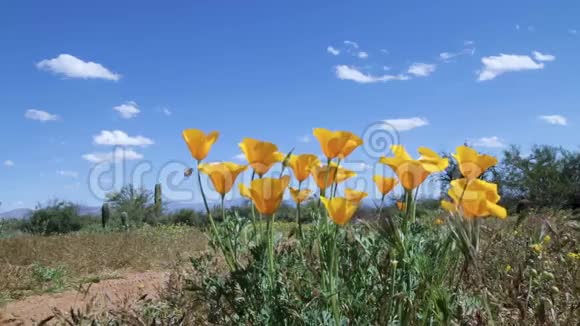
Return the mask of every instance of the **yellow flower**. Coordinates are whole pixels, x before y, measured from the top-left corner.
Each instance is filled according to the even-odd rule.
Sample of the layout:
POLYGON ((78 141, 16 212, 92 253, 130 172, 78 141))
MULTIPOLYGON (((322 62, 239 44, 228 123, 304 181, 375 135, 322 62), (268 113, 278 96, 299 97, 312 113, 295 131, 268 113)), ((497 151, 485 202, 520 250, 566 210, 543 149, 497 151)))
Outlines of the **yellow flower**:
POLYGON ((338 167, 337 171, 337 165, 332 162, 330 166, 326 165, 322 166, 313 166, 311 169, 311 173, 319 188, 321 189, 325 189, 331 186, 336 181, 337 184, 342 182, 356 175, 356 173, 350 170, 338 167))
POLYGON ((373 175, 373 180, 377 186, 379 190, 379 191, 383 196, 387 194, 392 191, 397 184, 398 182, 396 179, 392 178, 385 177, 378 175, 373 175))
POLYGON ((325 197, 321 197, 321 200, 325 207, 330 217, 336 224, 340 225, 344 225, 349 222, 353 215, 356 211, 358 207, 358 202, 350 201, 343 197, 335 197, 328 199, 325 197))
POLYGON ((537 253, 539 254, 540 253, 543 251, 543 245, 541 244, 533 244, 532 246, 531 244, 531 249, 532 249, 537 253))
POLYGON ((203 131, 196 129, 187 129, 182 132, 183 137, 192 155, 196 160, 200 161, 206 158, 212 146, 218 138, 219 134, 217 131, 212 131, 206 135, 203 131))
POLYGON ((271 215, 275 213, 279 207, 283 198, 284 192, 288 185, 290 180, 290 176, 284 176, 280 178, 264 178, 253 180, 249 189, 252 200, 257 210, 262 214, 267 215, 271 215))
POLYGON ((470 218, 493 216, 498 217, 503 219, 507 217, 507 210, 497 204, 500 199, 497 190, 497 185, 492 183, 477 179, 469 181, 466 178, 451 181, 451 187, 448 192, 454 203, 446 202, 442 203, 443 208, 453 212, 458 208, 452 206, 459 204, 462 210, 463 216, 470 218))
POLYGON ((295 188, 291 187, 289 187, 290 192, 291 196, 296 203, 299 204, 308 199, 312 192, 311 190, 307 189, 299 190, 295 188))
POLYGON ((432 173, 444 171, 448 167, 449 161, 448 159, 442 157, 431 149, 425 147, 421 147, 417 150, 421 155, 419 160, 423 165, 426 170, 432 173))
POLYGON ((429 149, 424 147, 419 148, 419 152, 423 155, 417 160, 414 161, 402 145, 394 145, 390 147, 395 157, 381 157, 380 162, 388 166, 396 173, 401 184, 406 190, 412 190, 419 186, 431 173, 443 171, 448 166, 448 161, 429 149))
POLYGON ((406 210, 406 204, 401 201, 397 201, 396 204, 397 208, 401 211, 402 211, 402 212, 406 210))
POLYGON ((276 163, 284 160, 284 154, 279 152, 277 147, 275 144, 245 137, 239 145, 249 164, 260 177, 267 173, 272 166, 276 163))
POLYGON ((346 131, 332 131, 322 128, 315 128, 313 133, 319 142, 324 155, 329 159, 333 159, 337 157, 343 159, 347 156, 359 146, 362 144, 362 139, 353 133, 346 131))
POLYGON ((221 162, 223 163, 200 164, 199 168, 200 172, 208 175, 214 187, 216 192, 220 193, 223 196, 230 191, 235 181, 239 174, 246 170, 247 167, 245 166, 230 162, 221 162))
POLYGON ((241 182, 238 186, 240 194, 244 197, 250 200, 252 200, 250 189, 245 185, 242 183, 241 182))
POLYGON ((550 235, 546 235, 543 239, 542 241, 544 245, 545 244, 546 244, 550 242, 551 240, 551 239, 550 235))
POLYGON ((439 217, 434 219, 434 224, 438 225, 442 225, 446 222, 445 221, 443 218, 439 217))
POLYGON ((506 265, 505 270, 505 272, 509 273, 512 269, 511 265, 507 264, 509 265, 506 265))
POLYGON ((338 184, 348 179, 357 175, 356 172, 343 168, 341 168, 339 167, 336 177, 336 183, 338 184))
POLYGON ((300 155, 292 155, 290 156, 288 165, 292 170, 295 177, 300 183, 305 180, 309 177, 311 168, 319 165, 319 160, 317 156, 312 154, 302 154, 300 155))
POLYGON ((456 150, 457 153, 453 154, 453 156, 456 160, 459 166, 459 168, 463 176, 469 180, 477 179, 487 170, 491 167, 497 164, 497 159, 489 155, 480 154, 475 150, 469 147, 465 146, 459 146, 456 150))
POLYGON ((350 201, 357 203, 357 204, 361 202, 364 198, 368 196, 369 195, 365 192, 359 191, 352 189, 347 188, 346 190, 345 188, 345 198, 350 201))
POLYGON ((578 253, 569 252, 567 255, 568 257, 572 259, 576 259, 580 260, 580 254, 578 253))
POLYGON ((445 210, 451 213, 455 213, 457 210, 457 208, 454 203, 450 202, 451 201, 442 200, 441 203, 441 207, 445 210))

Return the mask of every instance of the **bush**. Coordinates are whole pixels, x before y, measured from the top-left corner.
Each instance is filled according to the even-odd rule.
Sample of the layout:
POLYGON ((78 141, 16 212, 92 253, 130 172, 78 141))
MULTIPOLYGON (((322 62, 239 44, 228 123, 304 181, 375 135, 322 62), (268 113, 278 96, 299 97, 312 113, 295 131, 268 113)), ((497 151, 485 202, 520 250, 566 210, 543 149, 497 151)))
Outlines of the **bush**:
POLYGON ((152 203, 152 193, 144 188, 136 188, 134 185, 130 184, 121 188, 120 191, 107 194, 107 201, 114 210, 114 220, 119 221, 121 220, 121 215, 124 211, 129 218, 128 224, 139 227, 144 223, 151 224, 156 224, 157 222, 155 211, 155 207, 152 203))
POLYGON ((543 145, 533 147, 529 155, 522 155, 520 149, 514 146, 504 152, 504 157, 499 168, 499 182, 502 195, 513 202, 524 199, 537 208, 547 207, 556 208, 580 208, 580 153, 566 150, 560 147, 543 145))
POLYGON ((23 231, 35 234, 41 235, 64 234, 80 230, 82 226, 81 221, 78 215, 78 208, 72 203, 61 201, 56 201, 44 207, 38 206, 29 219, 22 225, 23 231))
POLYGON ((198 212, 188 209, 182 209, 167 216, 167 223, 172 224, 179 224, 191 226, 201 227, 205 225, 206 221, 206 217, 198 212))

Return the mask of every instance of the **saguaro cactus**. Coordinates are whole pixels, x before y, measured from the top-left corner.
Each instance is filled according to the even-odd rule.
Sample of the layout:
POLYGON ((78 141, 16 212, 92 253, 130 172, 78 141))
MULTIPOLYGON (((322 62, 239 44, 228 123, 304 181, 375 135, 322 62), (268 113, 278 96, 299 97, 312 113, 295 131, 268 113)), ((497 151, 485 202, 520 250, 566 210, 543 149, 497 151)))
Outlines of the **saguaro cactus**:
POLYGON ((105 228, 110 218, 110 208, 108 204, 106 203, 104 203, 101 208, 102 227, 105 228))
POLYGON ((155 184, 154 195, 154 204, 155 214, 157 217, 161 216, 162 208, 162 188, 160 183, 155 184))

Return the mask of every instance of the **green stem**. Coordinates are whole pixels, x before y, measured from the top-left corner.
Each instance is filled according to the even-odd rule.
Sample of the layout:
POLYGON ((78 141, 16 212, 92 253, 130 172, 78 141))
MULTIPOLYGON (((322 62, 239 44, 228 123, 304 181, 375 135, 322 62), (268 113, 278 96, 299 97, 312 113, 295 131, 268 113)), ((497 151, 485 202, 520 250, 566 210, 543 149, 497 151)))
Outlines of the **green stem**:
POLYGON ((389 297, 389 301, 387 311, 387 323, 385 324, 389 324, 391 319, 392 309, 395 291, 397 265, 392 263, 393 267, 391 278, 390 290, 389 297))
MULTIPOLYGON (((301 212, 301 203, 299 202, 297 202, 297 217, 298 231, 299 237, 302 241, 303 237, 302 229, 301 212)), ((298 185, 298 194, 299 192, 300 194, 302 181, 300 181, 298 185)))
MULTIPOLYGON (((252 200, 250 200, 251 209, 252 217, 252 223, 254 234, 254 239, 255 241, 258 233, 257 232, 256 219, 255 206, 252 200)), ((257 171, 253 170, 251 178, 251 183, 254 179, 256 174, 256 172, 257 171)))
POLYGON ((336 179, 338 174, 338 170, 340 166, 341 161, 339 158, 337 161, 337 165, 334 177, 333 181, 334 179, 333 186, 332 184, 331 187, 332 193, 331 191, 331 196, 334 197, 336 196, 337 189, 338 187, 338 183, 336 179), (334 189, 333 191, 332 188, 334 185, 334 189))
POLYGON ((416 205, 420 186, 418 186, 415 191, 412 202, 411 215, 411 219, 412 223, 415 223, 416 219, 416 205))
POLYGON ((274 215, 267 218, 268 248, 268 267, 269 275, 270 289, 273 290, 274 288, 275 267, 274 262, 274 242, 273 225, 274 215))
POLYGON ((328 266, 329 272, 328 279, 329 277, 329 283, 331 298, 331 308, 333 315, 334 320, 336 325, 340 325, 340 318, 338 286, 337 287, 338 275, 338 262, 336 250, 336 242, 338 234, 339 229, 338 225, 334 225, 335 228, 333 233, 330 251, 329 259, 330 261, 328 266))
POLYGON ((217 242, 219 248, 220 248, 229 267, 232 271, 236 269, 234 261, 231 258, 231 253, 229 253, 227 249, 223 244, 222 240, 212 215, 206 198, 201 179, 201 173, 199 168, 200 162, 198 159, 197 164, 197 176, 199 187, 202 197, 205 208, 208 216, 208 220, 210 221, 210 226, 215 239, 217 242))
POLYGON ((378 218, 380 219, 382 215, 382 213, 384 206, 384 200, 386 196, 386 194, 383 194, 381 198, 380 205, 378 212, 378 218))

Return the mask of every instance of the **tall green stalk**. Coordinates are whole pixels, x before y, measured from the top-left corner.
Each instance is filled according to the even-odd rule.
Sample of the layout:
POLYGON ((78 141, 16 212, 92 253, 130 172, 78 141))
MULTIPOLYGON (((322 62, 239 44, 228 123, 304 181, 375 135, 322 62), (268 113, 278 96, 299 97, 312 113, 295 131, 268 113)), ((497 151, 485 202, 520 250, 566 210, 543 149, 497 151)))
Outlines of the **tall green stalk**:
POLYGON ((275 281, 275 273, 274 250, 274 240, 273 225, 274 215, 267 217, 267 246, 268 268, 268 274, 270 285, 270 289, 273 290, 275 281))
MULTIPOLYGON (((298 231, 299 237, 302 241, 303 237, 302 225, 301 212, 301 204, 298 200, 297 205, 297 214, 296 218, 298 226, 298 231)), ((302 181, 300 181, 298 185, 298 192, 300 195, 302 181)))
POLYGON ((210 225, 214 238, 222 252, 230 270, 237 270, 235 260, 231 257, 231 253, 226 246, 224 246, 223 242, 212 215, 206 198, 201 179, 201 173, 199 167, 201 161, 197 161, 197 179, 205 208, 208 216, 208 220, 210 221, 210 225))
POLYGON ((338 261, 336 243, 337 238, 339 229, 339 225, 334 225, 334 230, 332 238, 330 251, 329 274, 329 278, 331 298, 331 309, 336 326, 340 324, 339 294, 338 291, 338 261))

